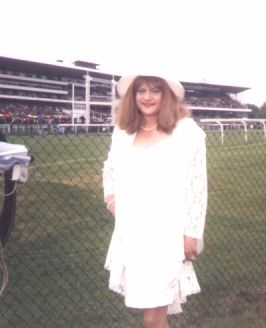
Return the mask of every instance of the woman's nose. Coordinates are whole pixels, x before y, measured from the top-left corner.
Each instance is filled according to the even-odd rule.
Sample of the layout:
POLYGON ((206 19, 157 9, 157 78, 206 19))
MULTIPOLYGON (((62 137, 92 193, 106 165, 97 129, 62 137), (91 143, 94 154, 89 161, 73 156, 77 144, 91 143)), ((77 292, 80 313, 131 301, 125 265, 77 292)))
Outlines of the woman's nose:
POLYGON ((152 97, 152 93, 151 90, 146 90, 144 94, 144 98, 146 99, 150 99, 152 97))

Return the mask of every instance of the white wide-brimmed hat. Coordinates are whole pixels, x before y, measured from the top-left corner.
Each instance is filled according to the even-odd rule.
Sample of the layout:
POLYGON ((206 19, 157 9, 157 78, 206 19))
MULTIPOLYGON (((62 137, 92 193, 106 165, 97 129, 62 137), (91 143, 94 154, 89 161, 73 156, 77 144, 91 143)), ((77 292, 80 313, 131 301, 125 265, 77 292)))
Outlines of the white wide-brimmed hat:
POLYGON ((185 93, 184 88, 180 82, 171 80, 160 74, 153 74, 141 73, 143 74, 134 75, 130 75, 122 77, 120 79, 117 83, 116 88, 117 86, 117 91, 120 97, 126 96, 125 95, 128 89, 135 79, 136 77, 141 76, 151 76, 158 77, 165 80, 170 88, 178 98, 181 102, 184 98, 185 93))

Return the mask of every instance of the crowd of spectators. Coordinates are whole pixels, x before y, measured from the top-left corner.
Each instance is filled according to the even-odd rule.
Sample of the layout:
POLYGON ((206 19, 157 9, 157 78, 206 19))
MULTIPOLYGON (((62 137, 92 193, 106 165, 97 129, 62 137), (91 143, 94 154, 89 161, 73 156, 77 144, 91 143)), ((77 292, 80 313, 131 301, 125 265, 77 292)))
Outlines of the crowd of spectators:
POLYGON ((0 102, 0 123, 3 124, 52 124, 67 123, 71 123, 71 118, 69 114, 63 108, 56 106, 50 105, 36 104, 13 102, 0 102))
POLYGON ((186 93, 186 101, 189 105, 197 107, 204 107, 225 108, 245 108, 245 105, 244 105, 239 101, 233 98, 226 94, 212 95, 199 95, 195 96, 188 93, 187 95, 186 93))
MULTIPOLYGON (((0 101, 0 124, 50 124, 71 123, 71 108, 67 108, 64 106, 49 104, 39 104, 27 102, 9 101, 0 101)), ((228 108, 245 108, 245 106, 238 101, 225 94, 213 96, 205 95, 207 96, 186 94, 186 103, 194 107, 205 107, 228 108)), ((106 111, 106 107, 99 107, 99 110, 92 110, 92 123, 106 123, 110 122, 110 113, 106 111)), ((82 122, 82 119, 77 120, 82 122)))

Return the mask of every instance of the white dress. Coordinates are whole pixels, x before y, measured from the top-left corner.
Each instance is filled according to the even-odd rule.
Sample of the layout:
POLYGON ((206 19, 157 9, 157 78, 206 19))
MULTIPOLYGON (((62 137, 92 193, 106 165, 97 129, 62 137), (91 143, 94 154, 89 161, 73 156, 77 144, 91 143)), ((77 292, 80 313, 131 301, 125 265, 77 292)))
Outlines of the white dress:
POLYGON ((148 148, 142 148, 132 145, 136 134, 130 135, 116 127, 113 133, 111 147, 107 159, 104 163, 103 182, 105 196, 114 193, 116 206, 115 225, 104 268, 110 270, 109 288, 125 297, 126 306, 136 308, 151 308, 168 305, 168 314, 174 314, 182 311, 181 304, 186 301, 186 296, 199 292, 200 288, 191 262, 184 261, 184 234, 201 240, 203 236, 207 203, 207 184, 205 134, 191 118, 185 118, 180 121, 171 135, 148 148))

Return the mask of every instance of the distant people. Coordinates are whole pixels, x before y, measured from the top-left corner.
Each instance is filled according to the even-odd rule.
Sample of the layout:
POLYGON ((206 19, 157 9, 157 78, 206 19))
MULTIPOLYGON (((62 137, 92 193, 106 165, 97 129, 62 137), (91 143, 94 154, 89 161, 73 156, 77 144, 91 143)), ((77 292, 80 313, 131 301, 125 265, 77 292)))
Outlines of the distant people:
POLYGON ((82 115, 80 118, 81 124, 85 124, 86 120, 85 116, 82 115))
POLYGON ((168 328, 167 315, 182 312, 181 304, 185 302, 188 295, 201 292, 192 263, 201 252, 207 203, 207 183, 205 133, 189 115, 189 111, 183 103, 184 89, 180 83, 171 81, 160 75, 151 75, 126 76, 120 79, 117 85, 117 91, 121 98, 118 106, 116 124, 108 157, 104 163, 103 177, 104 197, 108 211, 115 217, 115 226, 107 256, 105 266, 110 272, 109 289, 124 295, 126 307, 142 309, 145 328, 168 328))

